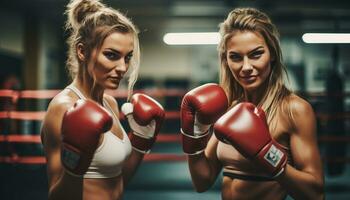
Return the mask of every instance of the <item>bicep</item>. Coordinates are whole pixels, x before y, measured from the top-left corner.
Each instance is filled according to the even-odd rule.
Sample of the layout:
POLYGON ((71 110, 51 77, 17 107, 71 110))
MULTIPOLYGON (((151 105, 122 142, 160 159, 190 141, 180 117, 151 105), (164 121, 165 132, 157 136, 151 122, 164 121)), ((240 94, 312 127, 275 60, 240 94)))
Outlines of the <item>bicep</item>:
POLYGON ((60 160, 60 147, 61 145, 59 140, 60 139, 55 136, 54 130, 47 128, 43 127, 42 131, 44 148, 46 158, 47 172, 49 184, 51 186, 55 182, 56 182, 59 177, 62 170, 62 168, 60 160))
POLYGON ((49 109, 47 113, 43 122, 42 130, 41 131, 42 141, 46 158, 47 172, 49 184, 50 188, 57 181, 62 173, 62 166, 60 158, 61 140, 61 126, 63 114, 65 111, 65 106, 57 109, 49 109))
POLYGON ((222 165, 218 159, 217 154, 217 150, 218 140, 215 136, 215 134, 213 134, 208 142, 207 146, 205 150, 205 155, 207 158, 209 164, 212 171, 212 175, 215 179, 217 176, 220 172, 222 168, 222 165))
POLYGON ((294 121, 295 127, 290 139, 291 150, 293 158, 294 166, 299 170, 313 174, 314 176, 321 177, 322 175, 322 165, 319 151, 317 142, 316 131, 316 122, 314 112, 309 104, 303 103, 306 105, 301 105, 293 109, 294 121))

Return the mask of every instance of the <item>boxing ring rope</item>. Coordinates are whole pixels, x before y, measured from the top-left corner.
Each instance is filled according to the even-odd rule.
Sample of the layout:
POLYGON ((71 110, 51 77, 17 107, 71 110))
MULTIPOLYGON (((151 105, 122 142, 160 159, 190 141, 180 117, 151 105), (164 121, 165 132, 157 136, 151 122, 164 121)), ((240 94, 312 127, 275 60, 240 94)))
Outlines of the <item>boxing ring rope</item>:
MULTIPOLYGON (((0 90, 0 98, 6 98, 16 105, 19 99, 51 99, 62 90, 25 90, 21 91, 9 90, 0 90)), ((46 111, 23 111, 11 110, 5 111, 3 109, 0 113, 0 119, 19 120, 29 120, 40 121, 44 118, 46 111)), ((41 145, 40 135, 38 133, 28 134, 11 133, 4 135, 1 132, 0 137, 0 144, 5 143, 34 144, 41 145)), ((20 156, 0 156, 0 163, 25 164, 45 164, 46 160, 44 156, 20 156)), ((134 93, 138 92, 147 94, 155 98, 172 97, 177 97, 181 98, 187 92, 182 89, 146 89, 144 90, 135 90, 134 93)), ((151 152, 150 154, 145 155, 144 160, 150 162, 166 161, 177 162, 182 162, 186 160, 186 156, 184 154, 151 152)), ((350 143, 350 136, 343 135, 339 136, 335 136, 330 134, 325 134, 317 136, 319 143, 350 143)), ((170 133, 159 133, 157 139, 157 143, 180 143, 181 141, 180 134, 170 133)), ((332 115, 321 113, 316 113, 317 120, 325 121, 330 120, 337 120, 341 119, 348 120, 350 119, 350 113, 348 112, 332 115)), ((323 157, 323 161, 334 163, 350 163, 350 157, 336 157, 323 157)), ((122 90, 120 91, 108 91, 106 92, 116 98, 127 98, 127 90, 122 90)), ((166 111, 166 119, 179 119, 180 115, 179 111, 166 111)), ((317 93, 315 96, 322 97, 322 93, 317 93)), ((124 116, 121 115, 119 119, 124 120, 124 116)), ((348 92, 345 96, 350 96, 348 92)))
MULTIPOLYGON (((39 135, 20 135, 11 135, 7 136, 1 135, 0 138, 0 142, 23 143, 32 143, 41 144, 41 140, 39 135)), ((6 157, 0 157, 0 163, 4 162, 5 163, 9 163, 32 164, 45 164, 46 162, 45 158, 42 156, 17 157, 15 158, 8 156, 6 157)), ((182 161, 186 160, 186 155, 170 154, 151 153, 146 155, 144 159, 147 161, 182 161)), ((327 135, 325 136, 319 136, 319 142, 349 143, 350 141, 350 136, 331 136, 327 135)), ((162 143, 177 143, 181 142, 180 135, 160 133, 157 138, 157 142, 162 143)), ((334 158, 326 157, 323 158, 328 162, 350 162, 350 158, 342 157, 332 157, 334 158)))
MULTIPOLYGON (((43 120, 44 117, 46 113, 45 111, 0 111, 0 119, 7 118, 21 120, 43 120)), ((165 113, 167 119, 174 119, 179 118, 179 112, 175 111, 169 111, 165 113)), ((124 116, 121 116, 120 119, 123 120, 124 120, 124 116)))

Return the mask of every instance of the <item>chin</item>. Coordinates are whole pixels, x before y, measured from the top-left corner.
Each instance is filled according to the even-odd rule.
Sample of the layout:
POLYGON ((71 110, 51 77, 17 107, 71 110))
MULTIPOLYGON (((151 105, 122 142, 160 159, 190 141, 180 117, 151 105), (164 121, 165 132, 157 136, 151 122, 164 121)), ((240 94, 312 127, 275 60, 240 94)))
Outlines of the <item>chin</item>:
POLYGON ((114 85, 109 85, 111 86, 105 88, 109 89, 117 89, 119 86, 119 84, 112 84, 114 85))
POLYGON ((257 90, 262 85, 258 82, 253 82, 255 83, 247 84, 241 84, 241 86, 242 86, 244 90, 249 91, 249 92, 257 90))
POLYGON ((113 89, 111 90, 116 89, 119 87, 119 83, 107 83, 106 85, 105 83, 105 88, 108 89, 113 89))

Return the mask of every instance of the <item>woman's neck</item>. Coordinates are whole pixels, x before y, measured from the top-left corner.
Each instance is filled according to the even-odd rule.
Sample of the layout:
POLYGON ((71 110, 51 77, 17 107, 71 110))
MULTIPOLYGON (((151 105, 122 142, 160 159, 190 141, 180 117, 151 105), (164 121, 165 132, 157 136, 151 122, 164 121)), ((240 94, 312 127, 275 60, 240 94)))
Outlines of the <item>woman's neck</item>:
POLYGON ((267 91, 267 83, 266 83, 255 89, 250 91, 246 90, 244 92, 244 99, 245 101, 253 103, 254 105, 258 105, 262 103, 263 102, 261 102, 265 95, 267 91))
POLYGON ((86 98, 91 99, 101 104, 102 104, 103 96, 104 92, 104 88, 100 87, 97 85, 94 86, 92 80, 88 80, 81 78, 78 77, 78 76, 73 80, 72 85, 79 89, 80 91, 86 98))

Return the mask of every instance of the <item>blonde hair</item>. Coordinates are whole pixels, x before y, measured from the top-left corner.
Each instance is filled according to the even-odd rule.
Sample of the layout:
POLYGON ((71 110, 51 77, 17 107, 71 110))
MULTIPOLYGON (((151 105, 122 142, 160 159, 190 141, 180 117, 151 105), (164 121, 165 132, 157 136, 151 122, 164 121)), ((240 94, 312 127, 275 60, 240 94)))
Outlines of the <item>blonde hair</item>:
POLYGON ((138 35, 138 30, 131 20, 118 11, 112 8, 106 6, 98 0, 71 0, 67 6, 66 13, 67 15, 66 30, 70 32, 70 36, 67 41, 69 48, 67 62, 66 62, 69 73, 72 79, 76 77, 80 72, 87 73, 87 70, 85 64, 79 61, 77 54, 77 45, 81 42, 84 46, 85 55, 88 60, 94 48, 99 49, 102 45, 105 38, 114 32, 129 33, 133 34, 134 45, 133 50, 133 55, 130 61, 130 68, 131 72, 128 81, 128 86, 129 92, 128 97, 131 98, 133 87, 137 79, 138 75, 140 59, 140 51, 138 35))
POLYGON ((232 106, 236 104, 244 97, 244 93, 243 89, 233 76, 232 72, 231 72, 227 63, 227 49, 226 45, 228 41, 236 31, 250 31, 259 33, 264 39, 269 49, 271 56, 271 72, 267 84, 267 88, 265 94, 257 105, 263 108, 266 113, 268 123, 272 121, 272 116, 274 116, 285 97, 291 93, 290 90, 285 87, 284 82, 284 77, 285 75, 288 79, 285 66, 283 65, 283 61, 279 40, 279 34, 277 29, 266 14, 254 8, 237 8, 230 12, 226 20, 219 25, 220 29, 221 40, 218 46, 218 50, 220 62, 220 84, 226 92, 229 102, 232 102, 232 106))

